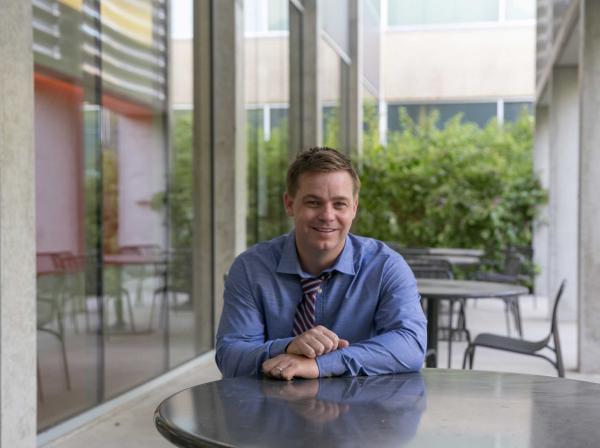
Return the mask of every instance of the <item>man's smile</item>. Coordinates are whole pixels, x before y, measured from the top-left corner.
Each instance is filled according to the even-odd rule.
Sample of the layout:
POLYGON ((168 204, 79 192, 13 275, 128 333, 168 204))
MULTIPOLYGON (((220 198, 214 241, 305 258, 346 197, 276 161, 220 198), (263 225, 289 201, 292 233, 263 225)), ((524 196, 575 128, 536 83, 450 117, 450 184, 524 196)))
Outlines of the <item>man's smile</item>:
POLYGON ((323 233, 331 233, 336 231, 337 229, 328 228, 318 227, 312 227, 312 229, 318 232, 323 233))

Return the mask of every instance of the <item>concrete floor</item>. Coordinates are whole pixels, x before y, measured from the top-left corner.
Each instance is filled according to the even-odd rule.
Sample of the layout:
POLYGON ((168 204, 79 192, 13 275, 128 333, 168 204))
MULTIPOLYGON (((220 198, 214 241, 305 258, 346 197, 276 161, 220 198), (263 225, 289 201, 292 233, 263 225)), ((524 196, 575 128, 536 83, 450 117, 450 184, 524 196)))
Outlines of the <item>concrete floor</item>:
MULTIPOLYGON (((44 446, 56 448, 72 448, 85 446, 87 448, 122 447, 167 448, 172 446, 156 431, 153 422, 153 413, 158 404, 165 398, 180 390, 194 385, 219 379, 220 374, 210 355, 201 365, 196 366, 161 386, 120 406, 90 423, 44 446)), ((544 360, 485 349, 478 349, 475 358, 475 368, 479 370, 491 370, 555 376, 555 369, 544 360)), ((473 335, 483 331, 507 334, 503 302, 494 298, 469 302, 467 308, 467 324, 473 335)), ((549 331, 548 308, 548 301, 543 298, 524 297, 521 302, 523 319, 524 337, 528 339, 537 339, 542 337, 549 331)), ((562 345, 568 378, 596 382, 600 383, 600 375, 587 375, 576 372, 577 362, 577 329, 574 322, 562 322, 560 326, 562 345)), ((463 353, 466 346, 466 342, 453 342, 452 368, 460 368, 463 353)), ((440 367, 446 367, 447 346, 446 342, 440 342, 440 367)))

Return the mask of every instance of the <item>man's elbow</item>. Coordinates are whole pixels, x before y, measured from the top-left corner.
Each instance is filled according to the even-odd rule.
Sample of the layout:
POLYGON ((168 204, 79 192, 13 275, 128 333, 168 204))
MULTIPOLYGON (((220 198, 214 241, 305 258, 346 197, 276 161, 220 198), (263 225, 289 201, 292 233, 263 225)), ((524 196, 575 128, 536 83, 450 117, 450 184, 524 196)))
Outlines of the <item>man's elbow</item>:
POLYGON ((235 371, 235 367, 231 365, 231 363, 226 362, 226 351, 224 347, 217 344, 215 355, 215 361, 218 368, 224 377, 227 378, 236 376, 235 371))
POLYGON ((405 366, 408 371, 418 371, 423 367, 425 360, 427 348, 427 339, 426 334, 420 335, 415 333, 414 338, 414 349, 410 351, 410 354, 406 357, 405 362, 405 366))

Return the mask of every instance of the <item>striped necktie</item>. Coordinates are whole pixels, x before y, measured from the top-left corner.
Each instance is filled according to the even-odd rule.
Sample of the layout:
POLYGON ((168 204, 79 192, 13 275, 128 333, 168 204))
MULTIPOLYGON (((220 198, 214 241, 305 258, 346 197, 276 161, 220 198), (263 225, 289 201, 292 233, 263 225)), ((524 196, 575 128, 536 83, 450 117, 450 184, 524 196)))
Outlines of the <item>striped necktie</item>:
POLYGON ((320 290, 321 283, 331 278, 333 272, 326 272, 318 277, 308 278, 301 278, 300 280, 303 292, 303 297, 298 306, 294 319, 293 332, 294 336, 297 336, 310 329, 315 326, 315 312, 316 298, 317 294, 320 290))

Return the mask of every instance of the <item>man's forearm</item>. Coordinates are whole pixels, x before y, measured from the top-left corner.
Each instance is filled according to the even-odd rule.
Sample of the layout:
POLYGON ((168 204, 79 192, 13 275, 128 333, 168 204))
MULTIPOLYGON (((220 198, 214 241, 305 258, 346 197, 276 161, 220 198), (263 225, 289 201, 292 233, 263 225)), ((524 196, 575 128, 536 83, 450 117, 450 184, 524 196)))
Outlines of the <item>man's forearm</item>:
POLYGON ((245 376, 255 375, 261 372, 261 367, 263 362, 268 359, 283 353, 292 338, 285 338, 266 342, 232 341, 217 340, 216 362, 224 377, 245 376))
POLYGON ((387 332, 367 340, 352 344, 349 347, 332 352, 317 358, 317 362, 321 376, 331 376, 348 375, 352 376, 363 375, 374 375, 416 371, 420 369, 423 363, 426 349, 425 338, 410 330, 405 329, 387 332))

